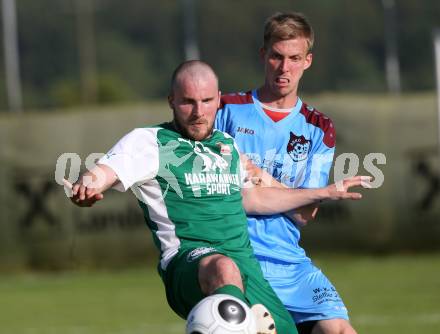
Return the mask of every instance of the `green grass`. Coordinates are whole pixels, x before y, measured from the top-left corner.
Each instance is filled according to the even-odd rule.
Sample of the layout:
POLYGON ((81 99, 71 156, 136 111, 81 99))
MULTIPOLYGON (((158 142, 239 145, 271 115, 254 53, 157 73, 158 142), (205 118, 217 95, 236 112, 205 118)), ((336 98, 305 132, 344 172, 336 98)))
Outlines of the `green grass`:
POLYGON ((359 333, 388 333, 403 333, 407 334, 416 333, 439 333, 440 325, 440 255, 429 255, 377 257, 321 257, 316 262, 332 281, 343 298, 350 312, 351 320, 359 333))
MULTIPOLYGON (((166 303, 161 282, 154 269, 133 269, 116 272, 83 272, 56 274, 24 274, 0 277, 0 333, 15 334, 48 334, 145 333, 175 334, 184 332, 184 322, 172 313, 166 303)), ((316 256, 315 261, 331 279, 344 299, 350 311, 352 321, 359 333, 403 333, 407 334, 416 333, 432 334, 440 332, 440 255, 435 255, 414 256, 369 257, 361 256, 316 256)))
POLYGON ((115 272, 67 273, 55 275, 42 274, 11 277, 4 277, 0 279, 0 333, 17 334, 62 334, 122 333, 126 334, 145 333, 182 333, 184 322, 168 309, 159 277, 154 269, 115 272))

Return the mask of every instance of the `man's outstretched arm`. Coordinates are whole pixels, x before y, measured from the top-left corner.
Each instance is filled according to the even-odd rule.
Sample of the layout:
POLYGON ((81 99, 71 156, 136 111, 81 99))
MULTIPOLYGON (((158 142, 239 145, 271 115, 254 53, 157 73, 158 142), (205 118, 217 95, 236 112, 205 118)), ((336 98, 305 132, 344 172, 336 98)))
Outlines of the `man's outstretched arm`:
POLYGON ((244 208, 248 214, 260 215, 264 215, 288 212, 297 208, 327 200, 340 200, 345 199, 358 200, 362 198, 362 194, 355 192, 349 192, 349 188, 360 186, 365 188, 369 188, 369 183, 370 177, 362 176, 355 176, 323 188, 311 189, 297 189, 273 187, 260 187, 256 186, 246 187, 242 190, 244 208))
MULTIPOLYGON (((275 179, 268 173, 264 170, 258 167, 254 164, 243 154, 242 161, 246 170, 248 180, 257 186, 268 187, 288 188, 287 186, 281 183, 275 179)), ((302 226, 306 225, 309 221, 315 219, 319 208, 319 204, 320 203, 316 202, 305 206, 299 207, 284 213, 288 218, 292 220, 296 223, 302 226)))

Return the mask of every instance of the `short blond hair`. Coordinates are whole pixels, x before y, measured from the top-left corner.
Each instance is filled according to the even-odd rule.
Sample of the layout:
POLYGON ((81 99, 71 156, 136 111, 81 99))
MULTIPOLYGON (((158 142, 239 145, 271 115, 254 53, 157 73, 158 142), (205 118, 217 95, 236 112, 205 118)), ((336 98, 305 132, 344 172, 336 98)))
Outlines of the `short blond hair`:
POLYGON ((311 53, 314 42, 314 33, 312 28, 305 16, 301 13, 291 12, 286 13, 277 13, 271 16, 266 20, 264 28, 264 41, 263 48, 268 49, 271 43, 275 41, 293 39, 300 37, 306 38, 308 47, 308 53, 311 53))

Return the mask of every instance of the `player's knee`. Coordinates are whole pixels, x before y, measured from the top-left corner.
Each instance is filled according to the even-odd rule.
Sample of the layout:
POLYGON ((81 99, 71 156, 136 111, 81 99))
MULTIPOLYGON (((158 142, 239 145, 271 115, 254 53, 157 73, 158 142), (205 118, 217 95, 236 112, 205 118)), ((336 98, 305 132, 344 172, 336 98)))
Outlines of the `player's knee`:
POLYGON ((214 255, 208 256, 201 260, 199 264, 199 282, 203 293, 208 295, 212 293, 217 289, 225 285, 235 285, 242 288, 242 284, 240 272, 238 267, 232 259, 220 254, 216 254, 214 255))
POLYGON ((353 327, 351 325, 347 320, 343 319, 334 319, 337 323, 337 331, 334 333, 341 334, 357 334, 353 327))
POLYGON ((328 320, 322 320, 317 322, 313 328, 311 333, 314 334, 356 334, 356 332, 348 321, 344 319, 332 319, 328 320))
POLYGON ((342 328, 340 332, 342 334, 357 334, 357 332, 355 330, 348 321, 344 321, 346 322, 342 325, 342 328))

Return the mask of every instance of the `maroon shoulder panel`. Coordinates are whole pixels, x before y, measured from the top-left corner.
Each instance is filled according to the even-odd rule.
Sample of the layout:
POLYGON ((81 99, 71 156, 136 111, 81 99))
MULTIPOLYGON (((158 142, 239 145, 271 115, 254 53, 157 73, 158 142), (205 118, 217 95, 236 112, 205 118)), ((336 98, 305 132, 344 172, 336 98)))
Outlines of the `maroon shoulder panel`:
POLYGON ((220 108, 227 104, 248 104, 253 103, 252 95, 250 91, 249 91, 245 93, 236 93, 224 95, 221 96, 221 103, 220 108))
POLYGON ((320 128, 324 132, 324 136, 323 140, 324 144, 331 148, 335 146, 336 136, 335 127, 334 129, 333 123, 330 118, 320 112, 314 108, 307 105, 304 102, 300 112, 305 116, 306 122, 320 128))

